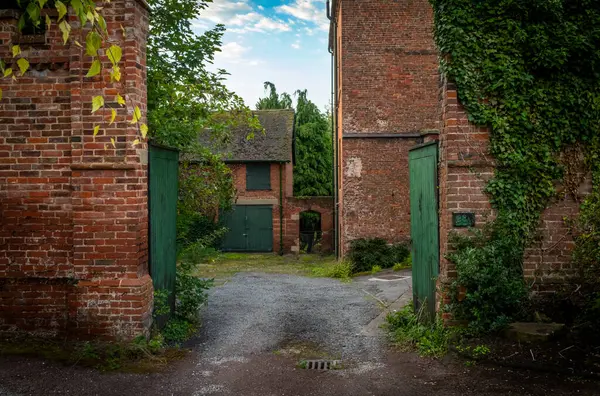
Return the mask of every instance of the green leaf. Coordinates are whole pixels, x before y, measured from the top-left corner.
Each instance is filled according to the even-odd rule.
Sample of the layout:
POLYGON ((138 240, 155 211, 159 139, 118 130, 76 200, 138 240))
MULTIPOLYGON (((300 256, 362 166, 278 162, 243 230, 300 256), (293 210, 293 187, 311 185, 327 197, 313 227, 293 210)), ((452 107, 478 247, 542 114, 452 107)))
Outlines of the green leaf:
POLYGON ((12 53, 13 57, 15 57, 22 53, 19 45, 13 45, 12 48, 12 53))
POLYGON ((13 72, 12 68, 8 68, 4 70, 4 77, 6 77, 10 76, 13 72))
POLYGON ((136 124, 141 118, 141 112, 138 106, 135 106, 134 111, 132 117, 131 124, 136 124))
POLYGON ((97 24, 103 32, 106 32, 107 30, 107 25, 105 20, 103 16, 102 15, 98 15, 97 22, 97 24))
POLYGON ((117 115, 117 113, 115 109, 111 109, 111 116, 109 125, 110 125, 114 122, 117 115))
POLYGON ((118 104, 122 106, 126 104, 125 99, 119 94, 116 95, 116 100, 118 104))
POLYGON ((98 125, 97 124, 94 128, 93 132, 93 136, 96 136, 99 132, 100 126, 98 125))
POLYGON ((107 51, 107 55, 113 66, 116 66, 120 61, 122 57, 122 48, 116 45, 111 45, 108 49, 107 51))
POLYGON ((58 21, 60 21, 67 13, 67 8, 64 3, 63 3, 59 0, 57 0, 55 4, 55 6, 58 12, 58 21))
POLYGON ((26 9, 27 12, 31 20, 35 26, 38 26, 39 24, 41 14, 41 10, 38 4, 34 3, 29 3, 29 4, 26 9))
POLYGON ((95 96, 92 100, 92 113, 96 112, 99 109, 104 106, 104 100, 103 96, 95 96))
POLYGON ((101 36, 96 32, 94 31, 90 31, 86 37, 86 54, 92 56, 96 56, 99 49, 100 49, 102 40, 101 36))
POLYGON ((70 34, 71 28, 70 24, 65 20, 63 20, 59 25, 59 29, 61 30, 64 43, 65 45, 67 42, 70 34))
POLYGON ((48 0, 38 0, 39 7, 42 8, 43 8, 45 4, 46 4, 48 0))
POLYGON ((100 61, 96 59, 97 60, 94 60, 91 66, 86 75, 86 77, 91 77, 95 76, 99 74, 101 70, 101 65, 100 61))
POLYGON ((145 139, 147 135, 148 131, 148 126, 145 124, 141 124, 140 126, 140 130, 143 138, 145 139))
POLYGON ((29 63, 25 58, 21 58, 17 60, 17 64, 21 72, 21 75, 24 75, 25 73, 29 68, 29 63))
POLYGON ((48 14, 46 14, 45 17, 46 26, 46 30, 50 30, 52 22, 48 14))
POLYGON ((110 73, 111 77, 111 81, 120 81, 121 79, 121 74, 120 69, 118 66, 114 66, 110 73))

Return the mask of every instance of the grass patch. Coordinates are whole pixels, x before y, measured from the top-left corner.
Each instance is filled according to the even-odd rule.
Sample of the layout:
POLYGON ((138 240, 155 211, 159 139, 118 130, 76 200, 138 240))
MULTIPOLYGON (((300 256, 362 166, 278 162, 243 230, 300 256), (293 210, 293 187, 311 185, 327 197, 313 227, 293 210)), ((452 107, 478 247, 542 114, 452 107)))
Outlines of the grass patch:
POLYGON ((304 254, 299 256, 291 255, 280 256, 272 253, 259 254, 231 253, 223 253, 210 262, 199 264, 196 271, 195 275, 205 278, 214 278, 216 284, 223 284, 229 277, 241 272, 253 272, 283 274, 296 275, 310 277, 324 277, 347 278, 345 267, 336 261, 335 256, 322 256, 314 254, 304 254))
POLYGON ((386 319, 391 338, 395 344, 404 350, 416 350, 420 356, 429 356, 438 358, 444 356, 447 352, 451 331, 442 324, 441 320, 436 320, 428 323, 424 318, 423 311, 415 313, 412 306, 408 306, 397 312, 388 315, 386 319))
POLYGON ((85 342, 67 342, 48 339, 35 339, 18 337, 0 340, 0 356, 22 356, 38 358, 54 361, 71 366, 75 365, 93 368, 103 371, 115 371, 135 373, 147 373, 158 372, 167 367, 170 362, 179 360, 186 356, 189 351, 179 348, 166 347, 160 335, 148 341, 143 337, 139 337, 128 343, 85 342))

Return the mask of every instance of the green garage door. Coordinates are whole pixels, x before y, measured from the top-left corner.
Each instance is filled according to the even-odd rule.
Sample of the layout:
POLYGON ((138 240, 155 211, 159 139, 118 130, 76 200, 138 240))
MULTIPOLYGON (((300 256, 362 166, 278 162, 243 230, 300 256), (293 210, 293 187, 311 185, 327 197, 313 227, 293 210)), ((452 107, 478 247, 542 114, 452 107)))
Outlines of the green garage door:
POLYGON ((224 239, 222 246, 222 251, 272 252, 273 248, 273 219, 272 214, 273 209, 271 205, 235 205, 232 211, 223 215, 223 220, 224 224, 229 230, 224 239))

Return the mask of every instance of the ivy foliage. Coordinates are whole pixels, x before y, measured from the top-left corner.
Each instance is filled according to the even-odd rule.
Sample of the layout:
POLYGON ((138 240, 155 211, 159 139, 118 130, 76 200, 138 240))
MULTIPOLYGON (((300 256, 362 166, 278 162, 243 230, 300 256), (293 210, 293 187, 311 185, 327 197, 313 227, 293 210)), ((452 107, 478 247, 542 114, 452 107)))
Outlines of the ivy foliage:
MULTIPOLYGON (((436 42, 441 53, 441 67, 448 79, 456 84, 459 97, 474 124, 490 126, 490 151, 496 162, 495 176, 488 183, 487 192, 498 216, 487 238, 488 244, 465 246, 453 256, 461 278, 460 267, 484 268, 490 259, 506 279, 506 286, 518 284, 517 278, 522 278, 521 266, 524 249, 534 238, 541 213, 557 195, 557 183, 568 185, 568 165, 563 161, 564 153, 575 147, 580 148, 588 166, 582 172, 592 171, 598 178, 598 169, 592 166, 600 161, 599 139, 600 129, 600 2, 593 0, 431 0, 434 10, 436 42)), ((482 329, 493 327, 489 321, 479 319, 473 310, 463 313, 467 319, 480 322, 482 329)), ((519 300, 516 295, 510 306, 494 306, 494 312, 503 315, 514 315, 512 303, 519 300)), ((480 299, 480 304, 493 303, 493 293, 486 299, 480 299)), ((469 292, 484 292, 481 288, 469 292)))
POLYGON ((435 33, 437 44, 443 56, 441 64, 443 71, 458 87, 459 98, 466 108, 472 123, 491 126, 491 153, 497 162, 497 172, 486 188, 509 236, 525 244, 537 225, 540 213, 555 194, 555 181, 562 177, 564 170, 559 160, 561 151, 579 142, 586 147, 588 156, 598 159, 598 152, 590 150, 600 133, 600 3, 593 0, 433 0, 435 15, 435 33))
MULTIPOLYGON (((331 132, 331 118, 322 112, 315 103, 308 99, 307 90, 297 90, 294 94, 296 101, 296 119, 295 123, 296 139, 296 164, 294 168, 294 195, 299 196, 331 196, 333 192, 333 148, 331 132)), ((257 110, 278 109, 293 109, 293 104, 292 96, 287 93, 278 94, 275 85, 269 81, 263 84, 268 95, 259 99, 256 105, 257 110)))

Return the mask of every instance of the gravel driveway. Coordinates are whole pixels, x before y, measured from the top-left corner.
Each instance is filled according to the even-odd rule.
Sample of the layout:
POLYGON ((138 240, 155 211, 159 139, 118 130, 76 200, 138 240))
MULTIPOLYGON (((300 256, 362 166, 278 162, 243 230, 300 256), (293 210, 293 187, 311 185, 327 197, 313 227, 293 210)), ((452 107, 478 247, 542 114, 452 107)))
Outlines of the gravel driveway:
POLYGON ((161 395, 239 395, 243 396, 294 395, 506 395, 539 395, 596 394, 597 384, 578 382, 563 382, 547 375, 486 367, 465 368, 461 362, 421 359, 411 353, 402 353, 388 349, 383 332, 377 327, 383 318, 381 303, 401 305, 410 299, 410 278, 403 280, 360 278, 351 283, 341 283, 335 280, 271 274, 239 273, 223 285, 212 290, 208 304, 203 313, 204 325, 197 338, 191 341, 192 352, 182 361, 176 363, 165 372, 147 375, 118 373, 104 374, 94 370, 77 367, 65 367, 55 363, 32 359, 12 357, 0 358, 0 395, 124 395, 128 394, 161 395), (298 361, 305 358, 342 359, 343 370, 320 371, 297 368, 298 361))

